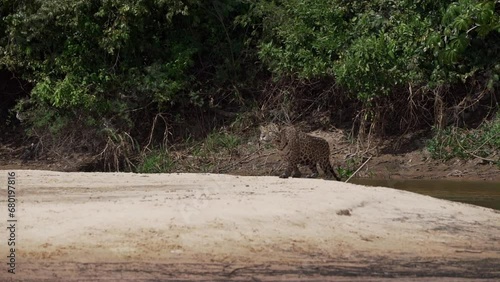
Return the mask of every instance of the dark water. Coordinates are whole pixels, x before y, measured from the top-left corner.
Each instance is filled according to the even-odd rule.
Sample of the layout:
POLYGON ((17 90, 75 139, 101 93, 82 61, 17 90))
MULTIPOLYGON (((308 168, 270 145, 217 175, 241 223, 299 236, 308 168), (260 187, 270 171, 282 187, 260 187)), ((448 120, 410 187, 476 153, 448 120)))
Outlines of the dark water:
POLYGON ((448 200, 467 203, 471 204, 500 210, 500 183, 488 182, 461 181, 441 180, 389 180, 367 179, 352 179, 352 183, 370 186, 378 186, 389 187, 401 190, 409 191, 434 197, 448 200))

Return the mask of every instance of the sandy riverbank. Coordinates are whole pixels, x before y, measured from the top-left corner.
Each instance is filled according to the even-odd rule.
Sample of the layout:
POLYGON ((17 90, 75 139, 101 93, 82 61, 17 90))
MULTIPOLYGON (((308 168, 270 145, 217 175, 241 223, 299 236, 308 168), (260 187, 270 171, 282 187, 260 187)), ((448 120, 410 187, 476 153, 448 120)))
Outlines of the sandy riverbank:
MULTIPOLYGON (((63 173, 59 172, 18 170, 16 174, 17 221, 16 230, 16 275, 9 274, 7 264, 3 263, 0 278, 61 280, 126 279, 176 279, 197 280, 201 279, 268 280, 284 279, 299 280, 332 278, 351 280, 355 277, 378 279, 398 277, 416 281, 420 277, 446 279, 450 277, 479 278, 500 278, 500 213, 493 210, 381 187, 374 188, 323 180, 204 174, 63 173)), ((0 228, 4 238, 8 238, 6 188, 3 184, 0 228)), ((7 183, 7 171, 0 171, 3 183, 7 183)), ((3 246, 0 256, 6 260, 8 250, 3 246)))

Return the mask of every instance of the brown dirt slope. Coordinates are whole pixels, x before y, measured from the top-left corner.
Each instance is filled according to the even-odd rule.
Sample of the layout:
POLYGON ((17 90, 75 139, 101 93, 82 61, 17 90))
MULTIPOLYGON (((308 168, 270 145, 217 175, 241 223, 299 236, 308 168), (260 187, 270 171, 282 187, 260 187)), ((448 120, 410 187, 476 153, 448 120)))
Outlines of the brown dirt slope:
MULTIPOLYGON (((432 159, 425 147, 425 139, 417 133, 399 137, 375 141, 363 148, 346 140, 343 130, 332 130, 330 131, 315 131, 310 134, 325 138, 331 144, 332 162, 338 167, 354 171, 369 157, 371 157, 355 177, 385 179, 441 179, 487 181, 500 182, 500 166, 480 159, 465 160, 453 159, 446 162, 432 159)), ((262 146, 258 141, 258 128, 237 148, 228 152, 223 150, 207 157, 202 158, 194 156, 188 149, 171 151, 171 156, 175 163, 174 167, 171 172, 205 172, 255 176, 264 175, 279 175, 282 165, 278 152, 273 148, 262 146)), ((24 161, 20 158, 29 148, 30 142, 14 134, 6 137, 0 136, 0 169, 23 169, 65 171, 88 171, 93 167, 88 165, 91 157, 83 154, 61 155, 44 151, 43 155, 24 161)))

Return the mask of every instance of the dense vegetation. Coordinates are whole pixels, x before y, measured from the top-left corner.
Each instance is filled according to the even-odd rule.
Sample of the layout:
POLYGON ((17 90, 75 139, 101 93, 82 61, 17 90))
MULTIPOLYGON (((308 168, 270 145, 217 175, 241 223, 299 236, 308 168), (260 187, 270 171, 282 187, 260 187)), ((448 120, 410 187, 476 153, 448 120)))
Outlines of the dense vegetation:
POLYGON ((435 127, 436 137, 432 146, 436 151, 444 135, 458 130, 445 129, 450 125, 467 130, 487 120, 493 120, 483 148, 499 145, 498 111, 500 64, 500 3, 496 1, 414 1, 274 0, 213 0, 145 0, 135 1, 113 0, 61 0, 25 1, 3 0, 0 4, 0 69, 14 74, 31 85, 29 95, 15 97, 18 102, 10 117, 2 120, 2 126, 12 121, 16 111, 21 114, 30 135, 42 140, 47 150, 58 149, 61 153, 80 151, 90 154, 107 169, 133 169, 142 160, 142 170, 157 158, 148 151, 168 146, 169 142, 207 135, 217 126, 242 123, 246 120, 272 119, 282 121, 297 121, 320 111, 329 113, 327 121, 341 127, 345 121, 362 140, 366 133, 397 134, 412 129, 435 127))

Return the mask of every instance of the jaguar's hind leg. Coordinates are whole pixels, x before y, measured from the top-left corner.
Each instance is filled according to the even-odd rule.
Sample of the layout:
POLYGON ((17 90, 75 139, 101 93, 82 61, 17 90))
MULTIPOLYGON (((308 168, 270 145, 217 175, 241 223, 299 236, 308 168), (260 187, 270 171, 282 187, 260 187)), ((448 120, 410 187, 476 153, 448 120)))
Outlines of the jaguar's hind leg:
POLYGON ((310 169, 312 173, 306 176, 308 178, 314 178, 318 177, 319 173, 317 168, 316 163, 312 163, 307 166, 310 168, 310 169))
POLYGON ((280 175, 280 178, 287 178, 290 176, 297 178, 301 177, 301 173, 297 166, 298 165, 294 165, 291 163, 289 163, 283 174, 280 175))
POLYGON ((322 167, 325 172, 325 174, 331 176, 332 174, 334 178, 338 181, 342 180, 337 176, 337 175, 334 170, 332 166, 328 161, 325 165, 325 166, 322 167))

